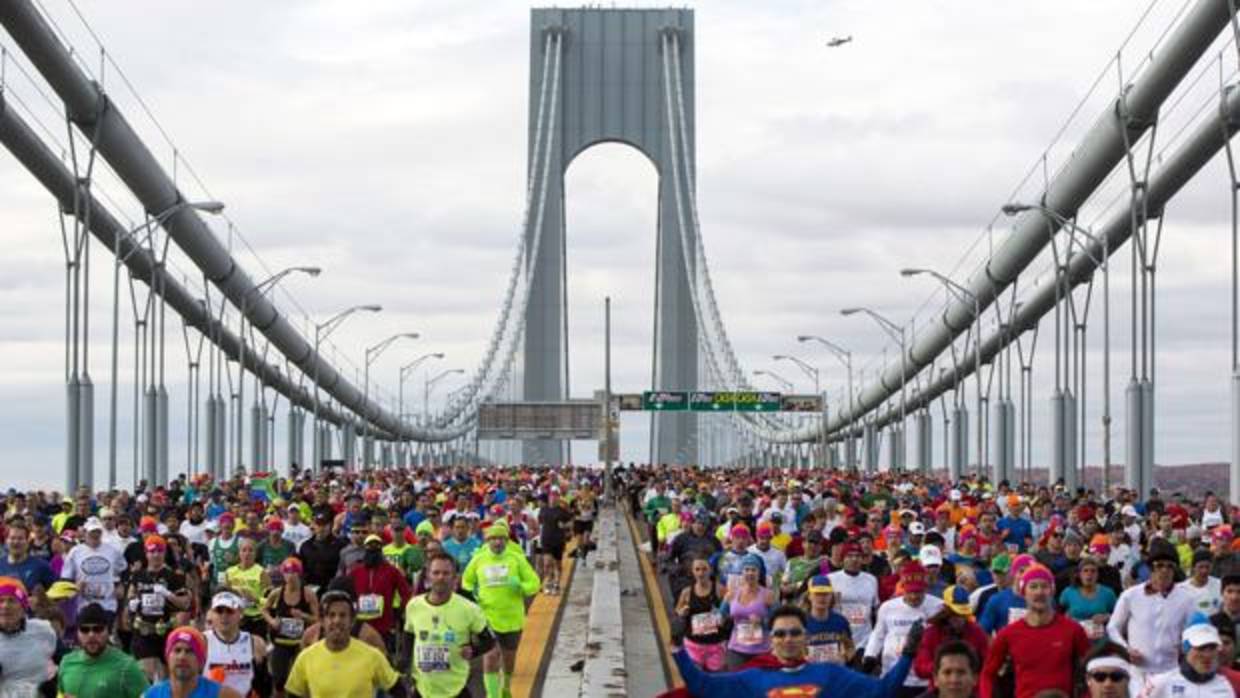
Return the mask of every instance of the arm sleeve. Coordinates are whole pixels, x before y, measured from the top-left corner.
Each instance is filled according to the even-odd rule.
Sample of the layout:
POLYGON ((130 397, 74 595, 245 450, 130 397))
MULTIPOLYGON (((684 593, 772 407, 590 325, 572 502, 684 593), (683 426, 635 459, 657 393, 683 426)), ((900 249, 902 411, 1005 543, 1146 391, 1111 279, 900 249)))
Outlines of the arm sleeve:
POLYGON ((126 696, 140 696, 150 685, 145 675, 137 661, 132 661, 127 663, 122 680, 126 696))
POLYGON ((1117 643, 1126 648, 1128 644, 1123 634, 1125 628, 1129 617, 1129 595, 1120 595, 1119 599, 1109 620, 1106 627, 1107 635, 1112 641, 1117 643))
POLYGON ((895 696, 907 678, 912 662, 908 657, 902 655, 896 663, 884 674, 878 679, 860 676, 865 681, 863 695, 873 698, 885 698, 891 696, 895 696))
POLYGON ((739 672, 714 674, 704 673, 692 660, 683 648, 673 654, 673 658, 690 693, 694 696, 709 696, 713 698, 740 698, 751 694, 744 691, 744 684, 737 680, 739 672))
POLYGON ((521 581, 522 591, 525 596, 533 596, 539 592, 541 585, 541 581, 528 559, 524 555, 518 556, 519 562, 519 577, 521 581))
POLYGON ((886 617, 881 606, 880 606, 873 630, 868 639, 864 654, 867 657, 879 657, 884 643, 887 632, 886 624, 886 617))
POLYGON ((923 679, 929 679, 933 673, 934 651, 939 643, 939 632, 936 626, 930 625, 926 630, 913 663, 913 670, 916 676, 923 679))
POLYGON ((392 688, 399 681, 400 676, 391 666, 382 652, 375 650, 375 669, 373 677, 373 682, 376 688, 386 691, 392 688))
POLYGON ((1003 665, 1007 658, 1007 634, 1001 632, 993 641, 983 667, 980 679, 980 698, 991 698, 998 672, 1003 665))

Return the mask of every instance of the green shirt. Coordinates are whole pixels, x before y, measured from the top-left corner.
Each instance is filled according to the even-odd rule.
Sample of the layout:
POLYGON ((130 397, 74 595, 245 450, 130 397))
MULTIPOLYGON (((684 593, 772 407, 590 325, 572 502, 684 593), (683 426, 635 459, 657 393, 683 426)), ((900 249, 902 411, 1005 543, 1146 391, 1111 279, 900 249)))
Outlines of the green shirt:
POLYGON ((430 603, 427 594, 414 597, 405 610, 405 632, 412 636, 412 671, 418 694, 426 698, 451 698, 460 694, 468 682, 470 671, 470 662, 461 656, 461 648, 469 644, 473 638, 485 630, 487 623, 480 607, 459 595, 453 594, 447 602, 437 606, 430 603))
POLYGON ((520 548, 510 542, 499 555, 493 553, 488 545, 484 545, 476 551, 462 575, 462 587, 474 593, 492 629, 497 632, 506 633, 520 631, 525 625, 525 597, 537 594, 540 586, 540 580, 520 548))
POLYGON ((281 539, 278 544, 272 545, 269 540, 265 539, 258 545, 258 561, 264 567, 269 569, 279 567, 286 559, 294 554, 293 546, 287 540, 281 539))
POLYGON ((60 694, 81 698, 137 698, 148 687, 148 683, 137 661, 115 647, 108 647, 96 658, 90 658, 83 649, 72 652, 61 661, 58 672, 58 690, 60 694))
POLYGON ((399 547, 394 544, 388 544, 383 547, 382 551, 385 558, 388 562, 405 573, 406 577, 411 580, 422 568, 424 563, 424 555, 422 550, 419 546, 405 545, 399 547))

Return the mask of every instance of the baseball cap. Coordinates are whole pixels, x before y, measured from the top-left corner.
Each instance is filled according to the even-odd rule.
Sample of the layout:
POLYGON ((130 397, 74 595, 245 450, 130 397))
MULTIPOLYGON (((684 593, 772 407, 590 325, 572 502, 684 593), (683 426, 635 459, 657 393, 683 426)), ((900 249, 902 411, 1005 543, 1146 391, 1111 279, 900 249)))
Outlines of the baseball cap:
POLYGON ((1182 641, 1186 647, 1198 648, 1210 645, 1216 645, 1220 644, 1220 637, 1218 631, 1212 624, 1204 623, 1197 623, 1190 626, 1183 631, 1182 636, 1182 641))
POLYGON ((88 533, 94 531, 104 531, 104 526, 98 517, 91 517, 83 524, 83 530, 88 533))
POLYGON ((921 548, 918 558, 922 565, 927 567, 934 566, 941 566, 943 563, 942 553, 938 547, 933 545, 926 545, 921 548))
POLYGON ((241 610, 244 605, 240 597, 233 593, 227 591, 223 591, 216 594, 212 599, 211 609, 226 608, 233 610, 241 610))
POLYGON ((908 530, 910 535, 925 535, 925 528, 924 524, 918 521, 913 521, 909 526, 908 530))
POLYGON ((364 540, 363 545, 369 545, 373 543, 383 544, 383 541, 381 537, 375 534, 369 534, 364 540))
POLYGON ((834 591, 828 576, 824 575, 815 575, 810 581, 808 588, 809 593, 833 593, 834 591))

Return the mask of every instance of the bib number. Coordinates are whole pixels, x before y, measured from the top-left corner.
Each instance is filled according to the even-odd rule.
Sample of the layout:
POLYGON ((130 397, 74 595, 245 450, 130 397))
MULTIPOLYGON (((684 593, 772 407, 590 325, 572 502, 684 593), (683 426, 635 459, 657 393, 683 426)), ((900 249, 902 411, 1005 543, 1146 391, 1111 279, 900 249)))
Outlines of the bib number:
POLYGON ((375 617, 381 614, 383 610, 383 597, 376 594, 366 594, 359 597, 358 604, 359 615, 364 614, 371 617, 375 617))
POLYGON ((303 635, 305 625, 303 619, 293 618, 281 618, 279 624, 279 635, 283 637, 292 639, 299 638, 303 635))
POLYGON ((808 661, 811 663, 820 663, 843 664, 843 658, 840 643, 836 642, 828 642, 808 646, 808 661))
POLYGON ((416 644, 416 664, 419 672, 426 673, 445 671, 450 668, 450 646, 442 644, 420 644, 416 644))
POLYGON ((165 600, 162 594, 149 592, 141 594, 141 614, 148 616, 162 616, 164 611, 165 600))
POLYGON ((712 611, 695 614, 690 619, 691 634, 695 636, 704 636, 711 635, 717 632, 720 626, 720 617, 717 612, 712 611))
POLYGON ((1101 638, 1105 633, 1105 628, 1100 624, 1095 622, 1091 619, 1080 621, 1080 622, 1089 640, 1095 640, 1101 638))
POLYGON ((487 566, 482 569, 484 579, 486 587, 494 587, 506 585, 509 574, 509 570, 508 565, 500 564, 502 565, 493 565, 487 566))
POLYGON ((762 644, 764 638, 764 634, 762 626, 759 622, 753 621, 744 621, 736 624, 736 639, 739 644, 752 645, 762 644))
POLYGON ((1009 625, 1017 622, 1023 619, 1027 613, 1027 609, 1023 608, 1010 608, 1008 615, 1008 623, 1009 625))
POLYGON ((869 617, 868 607, 856 604, 844 605, 842 609, 844 615, 850 626, 855 627, 868 625, 869 617))

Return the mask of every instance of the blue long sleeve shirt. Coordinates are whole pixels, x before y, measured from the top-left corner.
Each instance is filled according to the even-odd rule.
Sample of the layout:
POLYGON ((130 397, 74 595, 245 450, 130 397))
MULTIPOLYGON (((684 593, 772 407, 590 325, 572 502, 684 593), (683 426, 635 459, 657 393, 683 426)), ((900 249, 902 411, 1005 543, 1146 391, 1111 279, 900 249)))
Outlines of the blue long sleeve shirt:
POLYGON ((995 594, 988 600, 979 620, 979 624, 988 634, 992 636, 1011 622, 1024 616, 1023 611, 1026 607, 1025 601, 1009 588, 1005 588, 995 594), (1017 611, 1014 615, 1013 610, 1017 611))
POLYGON ((696 697, 725 698, 749 698, 753 696, 783 695, 814 696, 825 695, 828 686, 831 694, 856 698, 893 698, 903 684, 911 666, 911 659, 902 656, 885 675, 877 679, 841 666, 830 664, 803 664, 795 668, 777 669, 754 668, 736 672, 707 674, 699 669, 682 648, 673 655, 689 693, 696 697))

